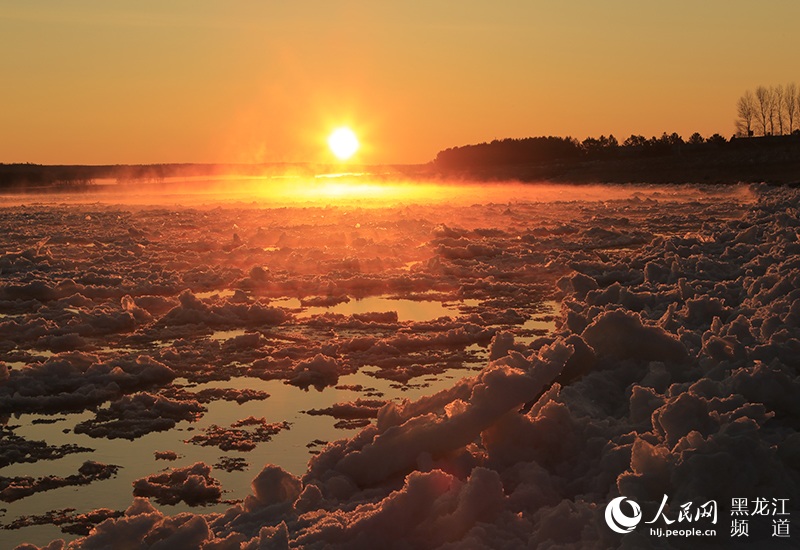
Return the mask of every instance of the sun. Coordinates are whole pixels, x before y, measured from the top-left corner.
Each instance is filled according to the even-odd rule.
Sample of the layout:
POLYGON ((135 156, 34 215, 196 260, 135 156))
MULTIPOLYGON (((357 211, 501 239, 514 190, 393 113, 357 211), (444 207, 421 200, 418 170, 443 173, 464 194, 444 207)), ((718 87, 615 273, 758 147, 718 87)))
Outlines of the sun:
POLYGON ((333 154, 339 159, 343 161, 348 159, 354 155, 358 150, 360 146, 358 139, 355 134, 350 128, 344 127, 340 127, 333 131, 328 138, 328 145, 333 154))

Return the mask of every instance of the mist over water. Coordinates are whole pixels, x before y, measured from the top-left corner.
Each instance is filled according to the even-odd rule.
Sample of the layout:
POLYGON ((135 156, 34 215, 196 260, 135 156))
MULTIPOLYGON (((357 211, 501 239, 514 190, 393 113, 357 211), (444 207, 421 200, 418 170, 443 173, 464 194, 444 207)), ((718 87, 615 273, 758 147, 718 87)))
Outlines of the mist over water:
POLYGON ((494 182, 396 180, 390 176, 374 176, 367 173, 331 173, 314 177, 293 175, 257 177, 227 176, 169 177, 154 183, 101 181, 78 192, 0 194, 1 203, 8 206, 35 203, 50 204, 54 203, 77 204, 92 202, 141 206, 181 204, 187 206, 222 204, 254 205, 259 207, 349 205, 375 208, 403 204, 436 204, 444 202, 457 205, 515 202, 595 201, 627 198, 637 194, 674 200, 689 200, 694 194, 728 196, 748 193, 746 186, 696 186, 612 185, 494 182))

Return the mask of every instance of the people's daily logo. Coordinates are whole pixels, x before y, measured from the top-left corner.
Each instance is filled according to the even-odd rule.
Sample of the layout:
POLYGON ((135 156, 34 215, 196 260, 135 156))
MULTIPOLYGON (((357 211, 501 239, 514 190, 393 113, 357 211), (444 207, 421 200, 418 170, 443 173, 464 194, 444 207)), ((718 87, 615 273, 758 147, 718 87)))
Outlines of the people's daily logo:
MULTIPOLYGON (((644 520, 641 506, 636 502, 624 496, 620 496, 610 501, 605 509, 605 520, 609 528, 615 532, 623 535, 633 532, 642 521, 647 529, 643 532, 655 537, 716 537, 725 531, 718 530, 720 508, 716 500, 695 502, 691 501, 669 505, 669 497, 664 493, 657 511, 650 520, 644 520)), ((762 533, 771 526, 771 537, 782 538, 790 538, 791 512, 790 499, 774 497, 770 498, 760 497, 751 499, 746 497, 733 497, 730 502, 730 537, 749 538, 751 520, 762 533)))
POLYGON ((612 500, 607 506, 605 512, 605 520, 609 527, 614 531, 621 534, 625 534, 631 532, 638 525, 642 518, 642 512, 640 507, 637 503, 622 496, 612 500), (623 510, 623 504, 626 504, 630 511, 629 513, 623 510))

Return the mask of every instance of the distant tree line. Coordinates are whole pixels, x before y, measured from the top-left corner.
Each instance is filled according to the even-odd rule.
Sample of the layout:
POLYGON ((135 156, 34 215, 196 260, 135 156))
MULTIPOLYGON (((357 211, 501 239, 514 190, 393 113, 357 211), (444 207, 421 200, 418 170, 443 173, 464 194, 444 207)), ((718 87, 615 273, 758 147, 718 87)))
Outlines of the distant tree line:
POLYGON ((182 170, 186 170, 189 165, 172 164, 140 165, 42 165, 29 163, 9 164, 0 163, 0 188, 18 187, 66 189, 65 190, 89 187, 96 184, 98 180, 115 180, 119 182, 158 182, 169 176, 182 170))
POLYGON ((0 189, 56 189, 69 190, 92 187, 102 182, 115 182, 120 184, 135 183, 162 183, 168 178, 193 177, 228 175, 255 176, 269 174, 279 174, 287 172, 313 174, 315 173, 311 165, 278 163, 268 164, 196 164, 184 163, 137 165, 44 165, 29 163, 18 163, 8 164, 0 163, 0 189))
POLYGON ((573 159, 580 155, 580 145, 570 137, 565 138, 548 136, 549 137, 532 137, 520 139, 511 138, 484 143, 450 148, 438 153, 434 163, 443 166, 464 168, 495 165, 509 165, 527 163, 535 163, 573 159))
POLYGON ((737 135, 742 137, 792 134, 794 132, 800 132, 800 88, 793 82, 786 85, 780 85, 767 87, 759 85, 754 91, 748 90, 737 100, 737 110, 736 129, 737 135))
POLYGON ((82 166, 44 166, 30 163, 14 164, 6 164, 0 163, 0 188, 21 187, 48 187, 68 190, 87 187, 93 184, 100 171, 101 167, 82 166))
POLYGON ((477 144, 449 148, 439 152, 433 162, 437 167, 452 169, 470 169, 470 168, 594 160, 617 157, 658 156, 669 154, 682 150, 691 150, 711 148, 727 143, 727 139, 717 133, 705 139, 701 134, 696 132, 685 141, 678 133, 664 133, 658 137, 647 138, 642 135, 632 135, 620 143, 614 135, 587 138, 581 141, 571 137, 533 137, 518 139, 510 138, 477 144))

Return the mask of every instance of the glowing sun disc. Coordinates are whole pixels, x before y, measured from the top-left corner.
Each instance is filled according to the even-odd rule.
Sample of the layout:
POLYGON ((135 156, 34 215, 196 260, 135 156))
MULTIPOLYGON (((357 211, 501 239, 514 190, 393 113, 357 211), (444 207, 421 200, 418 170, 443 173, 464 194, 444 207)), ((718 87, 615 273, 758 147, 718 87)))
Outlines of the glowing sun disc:
POLYGON ((342 127, 335 130, 328 138, 328 144, 333 154, 341 160, 348 160, 359 148, 359 142, 353 131, 346 127, 342 127))

